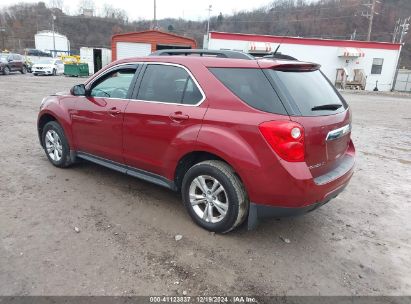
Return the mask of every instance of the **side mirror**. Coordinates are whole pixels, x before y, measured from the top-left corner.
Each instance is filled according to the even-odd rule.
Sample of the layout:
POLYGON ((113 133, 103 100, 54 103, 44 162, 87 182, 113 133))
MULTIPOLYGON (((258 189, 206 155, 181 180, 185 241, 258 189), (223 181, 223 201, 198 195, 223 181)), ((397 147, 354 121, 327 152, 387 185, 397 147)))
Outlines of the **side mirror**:
POLYGON ((86 96, 86 89, 84 84, 78 84, 80 85, 76 85, 71 88, 70 93, 75 96, 86 96))

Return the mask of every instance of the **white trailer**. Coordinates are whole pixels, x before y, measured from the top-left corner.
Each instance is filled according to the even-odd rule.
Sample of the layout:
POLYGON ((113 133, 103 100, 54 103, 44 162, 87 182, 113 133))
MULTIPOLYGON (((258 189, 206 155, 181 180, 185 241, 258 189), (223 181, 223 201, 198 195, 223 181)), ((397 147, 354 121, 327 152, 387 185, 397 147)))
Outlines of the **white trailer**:
POLYGON ((66 36, 63 35, 56 32, 48 31, 39 31, 35 36, 35 48, 44 52, 51 53, 54 57, 60 55, 67 55, 70 51, 70 43, 66 36))
POLYGON ((81 47, 80 50, 80 58, 81 62, 86 63, 88 64, 89 68, 89 74, 93 74, 111 62, 111 56, 112 58, 111 50, 106 48, 99 48, 81 47))
POLYGON ((234 50, 246 52, 255 55, 268 54, 273 51, 281 44, 279 51, 283 54, 294 57, 299 60, 313 62, 321 64, 321 69, 325 75, 329 78, 332 83, 336 84, 341 81, 341 71, 344 71, 345 82, 355 82, 357 75, 364 75, 365 90, 372 90, 377 86, 379 91, 390 91, 392 88, 400 52, 401 48, 401 44, 377 42, 346 40, 339 40, 293 37, 285 37, 262 35, 215 32, 210 32, 209 37, 205 37, 204 42, 204 48, 219 50, 234 50))

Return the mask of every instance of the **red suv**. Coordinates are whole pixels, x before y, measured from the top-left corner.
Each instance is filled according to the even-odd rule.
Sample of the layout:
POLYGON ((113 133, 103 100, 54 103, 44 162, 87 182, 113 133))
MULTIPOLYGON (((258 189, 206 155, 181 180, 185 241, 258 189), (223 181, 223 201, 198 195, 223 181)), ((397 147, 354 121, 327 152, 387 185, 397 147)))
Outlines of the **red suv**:
POLYGON ((180 192, 191 218, 203 228, 217 232, 228 232, 247 220, 249 228, 255 227, 258 218, 287 216, 312 211, 338 195, 348 183, 353 173, 355 151, 351 138, 351 112, 346 102, 321 72, 317 64, 269 59, 256 60, 247 55, 230 52, 208 52, 204 52, 203 56, 175 56, 163 53, 143 58, 129 58, 114 62, 97 73, 83 84, 74 86, 71 91, 43 98, 38 119, 38 132, 41 144, 50 162, 57 167, 68 167, 78 157, 180 192))

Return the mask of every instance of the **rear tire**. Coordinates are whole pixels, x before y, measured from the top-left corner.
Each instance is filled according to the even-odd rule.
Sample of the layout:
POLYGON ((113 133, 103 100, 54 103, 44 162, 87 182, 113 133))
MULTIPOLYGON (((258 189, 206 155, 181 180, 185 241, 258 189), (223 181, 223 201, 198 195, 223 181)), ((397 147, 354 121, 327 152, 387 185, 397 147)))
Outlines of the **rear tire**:
POLYGON ((21 72, 20 70, 21 74, 26 74, 27 72, 27 68, 24 66, 23 65, 21 72))
POLYGON ((241 181, 232 168, 223 161, 210 160, 198 163, 189 169, 185 175, 182 182, 182 195, 185 206, 193 221, 204 229, 214 232, 221 233, 226 233, 234 229, 245 221, 249 204, 247 194, 241 181))
POLYGON ((57 167, 63 168, 67 167, 73 163, 73 159, 71 159, 71 155, 69 145, 63 130, 59 123, 55 121, 51 121, 46 124, 43 128, 42 135, 42 143, 47 157, 52 164, 57 167))

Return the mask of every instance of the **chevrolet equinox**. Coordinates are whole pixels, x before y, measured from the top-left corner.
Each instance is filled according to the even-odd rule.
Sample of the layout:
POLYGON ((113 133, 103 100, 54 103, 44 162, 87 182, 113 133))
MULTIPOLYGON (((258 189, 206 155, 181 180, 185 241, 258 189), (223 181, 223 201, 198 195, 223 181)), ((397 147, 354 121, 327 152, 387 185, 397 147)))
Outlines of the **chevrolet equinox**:
POLYGON ((180 192, 187 211, 195 223, 208 230, 223 233, 232 230, 247 220, 249 228, 255 227, 258 218, 287 216, 309 212, 326 203, 340 193, 348 183, 353 173, 355 151, 351 136, 351 111, 345 100, 322 73, 317 64, 290 60, 263 59, 257 60, 248 56, 230 56, 229 52, 207 56, 193 52, 195 56, 176 56, 162 53, 142 58, 128 58, 111 63, 82 84, 74 86, 68 93, 60 93, 44 98, 41 103, 37 126, 40 142, 50 162, 56 167, 68 167, 80 158, 180 192))

